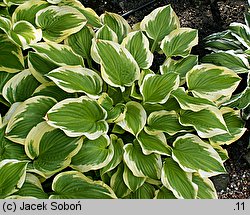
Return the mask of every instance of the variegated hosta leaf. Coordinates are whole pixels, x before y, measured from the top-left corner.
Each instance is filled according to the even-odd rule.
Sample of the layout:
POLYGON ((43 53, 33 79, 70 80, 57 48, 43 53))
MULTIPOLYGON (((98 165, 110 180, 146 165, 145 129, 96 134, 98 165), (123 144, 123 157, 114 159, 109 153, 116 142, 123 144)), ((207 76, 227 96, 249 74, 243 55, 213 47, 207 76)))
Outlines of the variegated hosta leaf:
POLYGON ((123 176, 124 170, 124 166, 122 162, 118 167, 116 172, 112 175, 110 182, 110 186, 115 193, 118 198, 122 198, 130 194, 131 191, 129 190, 124 181, 123 176))
POLYGON ((240 42, 236 40, 236 39, 231 33, 229 30, 224 30, 226 31, 218 32, 214 33, 204 38, 204 44, 206 48, 207 49, 216 52, 220 50, 226 51, 227 50, 236 50, 241 49, 243 48, 240 43, 240 42))
POLYGON ((30 97, 34 91, 39 85, 39 83, 34 77, 28 69, 25 70, 17 74, 8 81, 4 86, 2 92, 3 97, 11 104, 15 103, 16 102, 20 102, 24 101, 30 97))
POLYGON ((186 93, 184 88, 181 87, 174 91, 173 91, 171 95, 176 99, 180 106, 182 110, 191 110, 195 112, 200 111, 207 108, 217 109, 214 103, 204 98, 200 98, 191 96, 186 93))
POLYGON ((166 187, 162 186, 160 189, 155 192, 155 196, 154 199, 175 199, 177 198, 173 195, 172 191, 168 190, 166 187))
POLYGON ((133 144, 127 144, 123 147, 125 151, 123 157, 124 161, 128 167, 136 177, 148 177, 154 179, 159 179, 160 177, 162 165, 161 159, 160 155, 155 154, 145 155, 143 153, 138 142, 135 140, 133 144))
POLYGON ((205 64, 201 65, 195 66, 192 70, 187 73, 187 83, 189 91, 193 93, 194 96, 208 99, 212 101, 216 101, 222 97, 230 97, 237 87, 241 79, 237 74, 231 70, 225 67, 220 67, 210 64, 205 64))
POLYGON ((0 199, 3 199, 8 196, 12 194, 18 190, 18 188, 21 188, 24 182, 26 175, 26 168, 28 163, 26 161, 22 161, 11 159, 5 159, 7 160, 2 160, 0 163, 0 179, 1 177, 0 184, 0 188, 1 186, 0 193, 0 199))
POLYGON ((235 23, 235 22, 230 24, 229 29, 233 36, 237 38, 249 51, 250 48, 250 31, 249 26, 246 25, 241 23, 235 23))
POLYGON ((29 160, 29 159, 25 153, 23 145, 17 144, 11 141, 4 137, 5 133, 6 126, 2 126, 1 128, 0 126, 0 161, 4 160, 5 159, 14 159, 18 158, 18 160, 29 160))
POLYGON ((125 165, 124 166, 124 171, 122 175, 122 177, 124 181, 124 182, 129 189, 134 192, 140 187, 143 185, 146 180, 146 177, 138 177, 134 176, 131 170, 125 165))
POLYGON ((68 172, 59 173, 54 179, 52 185, 52 190, 55 192, 48 198, 53 199, 112 199, 117 198, 113 190, 108 186, 101 181, 94 181, 90 179, 81 173, 76 171, 66 171, 68 172))
POLYGON ((14 5, 18 5, 22 4, 28 0, 3 0, 4 3, 8 6, 14 5))
POLYGON ((181 168, 187 172, 197 172, 203 177, 210 177, 219 174, 225 173, 226 171, 223 165, 223 162, 219 155, 213 148, 210 144, 203 141, 197 136, 192 134, 188 134, 179 137, 174 141, 173 145, 172 158, 179 164, 181 168))
POLYGON ((112 158, 107 165, 104 166, 101 170, 101 175, 104 175, 105 173, 110 171, 117 167, 120 162, 122 161, 123 155, 123 150, 124 144, 121 138, 119 138, 115 135, 114 134, 110 134, 110 146, 111 150, 113 148, 114 153, 112 158))
POLYGON ((197 112, 195 112, 188 110, 181 111, 180 114, 179 120, 182 125, 187 126, 193 126, 201 138, 210 138, 217 135, 221 134, 225 134, 229 132, 228 131, 226 124, 224 120, 221 112, 218 108, 214 107, 209 107, 211 108, 204 109, 197 112))
POLYGON ((125 19, 119 15, 114 13, 106 12, 105 13, 101 15, 101 22, 109 27, 115 32, 118 37, 118 42, 121 43, 122 41, 127 35, 131 30, 131 28, 125 19))
MULTIPOLYGON (((163 40, 163 38, 175 29, 179 28, 180 26, 179 20, 175 13, 169 4, 166 6, 160 7, 152 11, 149 15, 145 16, 140 25, 140 28, 144 31, 146 31, 148 37, 149 37, 155 41, 155 46, 159 42, 163 40)), ((156 47, 152 47, 152 52, 155 48, 156 47)))
POLYGON ((12 25, 11 20, 8 18, 1 16, 0 17, 0 29, 8 35, 11 29, 12 25))
MULTIPOLYGON (((112 174, 116 171, 114 170, 108 173, 103 174, 103 176, 101 173, 100 177, 103 183, 110 185, 110 181, 112 176, 112 174)), ((96 173, 94 172, 96 171, 92 172, 92 173, 96 173)), ((94 178, 91 176, 90 176, 90 177, 94 178)), ((87 172, 86 174, 88 174, 87 172)), ((99 174, 99 171, 98 172, 99 174)))
MULTIPOLYGON (((239 109, 243 109, 248 108, 246 107, 250 105, 250 86, 247 86, 245 89, 245 90, 238 94, 232 96, 230 100, 224 103, 223 102, 223 106, 228 106, 233 107, 239 109)), ((250 76, 250 73, 249 74, 250 76)))
POLYGON ((1 71, 5 71, 11 73, 15 73, 20 71, 24 69, 24 60, 21 48, 17 46, 8 39, 7 36, 3 35, 0 34, 0 69, 1 71))
POLYGON ((198 173, 194 173, 192 179, 193 182, 198 185, 198 189, 197 198, 200 199, 217 199, 217 193, 212 181, 210 179, 206 178, 202 178, 198 173))
POLYGON ((79 65, 84 66, 84 64, 83 60, 81 56, 74 53, 72 49, 69 46, 50 42, 51 43, 39 43, 32 45, 32 48, 37 52, 29 52, 28 58, 28 62, 29 68, 34 77, 40 82, 42 83, 47 82, 50 80, 44 76, 44 75, 57 68, 60 66, 65 66, 67 65, 72 66, 79 65))
POLYGON ((37 29, 30 23, 26 21, 22 20, 15 23, 13 26, 9 36, 13 41, 24 49, 28 49, 30 46, 31 45, 36 43, 42 39, 42 31, 41 29, 37 29))
MULTIPOLYGON (((74 34, 73 34, 66 38, 65 43, 66 44, 71 47, 74 52, 79 55, 88 60, 88 64, 90 60, 91 62, 90 56, 90 52, 92 43, 92 39, 94 34, 93 30, 89 27, 88 26, 84 26, 80 31, 74 34)), ((90 64, 89 66, 91 66, 90 64)))
POLYGON ((151 74, 152 75, 156 74, 150 69, 145 69, 141 71, 140 76, 138 82, 139 88, 141 86, 145 77, 145 76, 151 74))
POLYGON ((146 182, 155 186, 159 186, 162 185, 161 179, 156 179, 158 180, 150 178, 146 178, 146 182))
POLYGON ((41 29, 36 29, 32 24, 27 21, 24 20, 18 21, 13 24, 12 23, 8 18, 2 17, 0 15, 0 29, 1 29, 8 35, 9 39, 19 46, 20 46, 24 49, 30 48, 29 47, 29 45, 32 44, 36 43, 41 40, 42 36, 42 32, 41 29))
POLYGON ((231 69, 237 73, 246 73, 248 72, 250 67, 247 59, 247 55, 243 54, 237 54, 231 51, 225 51, 227 52, 219 51, 218 52, 209 54, 205 56, 202 58, 202 62, 207 63, 212 63, 219 66, 223 66, 228 68, 231 69))
POLYGON ((48 0, 46 1, 52 4, 57 4, 61 2, 63 0, 48 0))
POLYGON ((69 46, 52 42, 47 43, 41 42, 42 43, 38 43, 31 46, 36 52, 37 53, 41 54, 47 59, 61 66, 67 65, 69 66, 80 65, 84 66, 84 63, 82 57, 74 52, 69 46))
POLYGON ((147 155, 154 153, 162 155, 171 155, 171 148, 167 143, 167 142, 166 138, 164 134, 160 132, 156 134, 148 134, 143 130, 138 134, 137 139, 141 147, 144 154, 147 155))
POLYGON ((155 111, 150 114, 147 120, 148 125, 145 129, 145 131, 152 134, 156 134, 161 132, 165 132, 169 134, 169 135, 173 135, 179 132, 185 132, 191 129, 187 127, 181 125, 178 120, 178 116, 176 112, 174 111, 167 111, 163 110, 161 111, 155 111))
POLYGON ((65 100, 63 99, 69 98, 73 96, 72 94, 67 93, 61 89, 52 82, 47 82, 45 83, 40 85, 34 92, 32 96, 39 96, 37 95, 49 96, 57 100, 58 101, 65 100))
POLYGON ((92 41, 91 49, 90 51, 91 57, 96 63, 101 64, 101 60, 99 54, 98 56, 97 46, 97 44, 96 46, 98 40, 95 38, 93 38, 92 41))
POLYGON ((2 95, 2 90, 4 86, 15 74, 13 73, 5 72, 1 71, 0 74, 0 95, 2 95))
POLYGON ((114 103, 111 97, 106 93, 102 93, 100 97, 98 98, 98 102, 104 109, 108 111, 113 108, 113 105, 114 103))
POLYGON ((133 193, 130 195, 130 199, 152 199, 154 198, 155 190, 154 186, 152 186, 152 185, 148 183, 145 183, 133 193))
POLYGON ((54 128, 50 126, 45 122, 40 122, 37 126, 33 127, 27 136, 25 143, 25 149, 26 153, 29 157, 29 158, 33 160, 33 167, 37 173, 42 175, 42 176, 47 178, 67 167, 70 163, 72 158, 80 149, 82 145, 83 139, 81 138, 75 138, 67 137, 64 132, 58 129, 54 128))
POLYGON ((211 140, 210 142, 211 144, 216 151, 219 155, 224 163, 229 157, 227 149, 225 149, 221 146, 220 145, 211 143, 211 140))
POLYGON ((168 58, 160 68, 160 70, 161 74, 165 74, 167 73, 174 72, 178 74, 183 82, 185 81, 185 77, 187 72, 191 70, 194 66, 198 64, 198 56, 196 55, 190 55, 186 57, 179 60, 175 60, 171 58, 168 58))
POLYGON ((222 145, 226 144, 228 145, 234 142, 235 142, 244 134, 247 129, 245 128, 244 127, 245 122, 241 119, 240 112, 241 111, 235 111, 234 109, 226 107, 222 107, 221 111, 229 132, 228 133, 214 136, 209 139, 211 143, 216 144, 222 145))
POLYGON ((85 68, 81 66, 63 66, 49 72, 46 76, 47 77, 51 79, 56 85, 65 91, 69 93, 73 93, 78 92, 86 93, 89 97, 97 97, 101 93, 102 89, 103 82, 101 78, 97 73, 92 70, 85 68))
MULTIPOLYGON (((242 49, 242 45, 238 42, 240 41, 235 40, 235 38, 227 38, 222 35, 221 39, 219 36, 221 32, 217 33, 219 34, 217 38, 211 38, 211 41, 208 37, 207 41, 205 37, 204 45, 206 48, 206 49, 216 52, 223 50, 221 51, 237 50, 242 49)), ((215 34, 217 34, 216 32, 215 34)))
POLYGON ((167 101, 169 97, 171 92, 179 87, 179 81, 180 83, 179 76, 175 73, 168 73, 163 75, 153 74, 148 74, 145 76, 141 86, 140 87, 140 91, 142 95, 143 99, 144 102, 153 104, 158 103, 162 104, 166 102, 167 101))
POLYGON ((195 183, 192 182, 192 173, 186 172, 171 158, 166 158, 162 169, 161 180, 163 184, 167 189, 171 190, 176 198, 181 199, 194 199, 197 197, 198 187, 195 183))
POLYGON ((32 199, 30 200, 36 200, 37 198, 29 196, 30 197, 25 197, 17 195, 12 195, 5 198, 6 199, 19 200, 23 199, 24 200, 32 199))
POLYGON ((63 0, 57 5, 60 6, 66 6, 64 5, 70 6, 77 9, 78 10, 86 17, 87 21, 87 25, 94 26, 92 27, 100 28, 102 26, 100 18, 93 9, 89 8, 85 8, 81 2, 77 0, 63 0))
MULTIPOLYGON (((111 97, 106 93, 102 93, 98 99, 98 102, 107 112, 108 113, 107 120, 108 123, 112 123, 120 121, 124 119, 124 114, 126 110, 126 108, 125 104, 119 103, 114 106, 114 103, 111 97)), ((116 124, 115 125, 116 127, 116 124)))
POLYGON ((3 0, 0 0, 0 6, 5 6, 5 2, 4 4, 3 0))
POLYGON ((123 39, 122 45, 126 47, 124 48, 127 48, 134 58, 138 64, 141 69, 147 69, 152 66, 153 60, 154 55, 150 52, 149 47, 149 42, 146 36, 140 31, 135 31, 137 32, 132 32, 128 34, 126 38, 123 39))
POLYGON ((84 15, 78 10, 72 7, 68 6, 49 6, 37 12, 36 17, 36 25, 40 27, 43 31, 43 39, 46 41, 52 41, 58 43, 62 42, 62 41, 70 35, 75 33, 79 31, 87 22, 87 21, 84 15))
POLYGON ((72 158, 71 167, 81 172, 87 172, 91 170, 95 170, 100 169, 104 167, 110 162, 113 157, 114 153, 114 150, 113 145, 110 145, 110 140, 109 138, 106 134, 105 136, 101 136, 95 140, 91 140, 85 139, 81 148, 79 152, 72 158))
POLYGON ((40 181, 35 175, 28 173, 26 175, 25 181, 22 186, 17 192, 12 195, 18 197, 16 198, 25 197, 23 198, 33 197, 39 199, 48 199, 48 194, 45 192, 44 191, 40 181))
POLYGON ((59 67, 59 65, 48 58, 46 55, 34 52, 29 52, 28 55, 28 66, 30 71, 35 78, 41 83, 45 83, 49 81, 50 80, 43 75, 45 75, 51 71, 59 67))
POLYGON ((131 133, 136 136, 143 128, 145 126, 147 118, 147 116, 146 112, 143 107, 140 103, 133 101, 131 101, 126 104, 126 109, 124 114, 125 116, 123 120, 118 122, 117 124, 125 130, 131 133))
POLYGON ((188 28, 179 28, 175 30, 174 30, 163 39, 161 43, 161 48, 167 57, 178 56, 186 57, 190 54, 192 47, 198 44, 198 31, 194 29, 188 28))
POLYGON ((50 97, 42 96, 35 96, 37 97, 32 97, 21 103, 17 108, 11 117, 8 123, 6 130, 6 137, 11 140, 18 143, 23 144, 30 130, 39 123, 42 122, 44 117, 47 112, 56 102, 56 100, 50 97))
POLYGON ((101 60, 101 75, 105 82, 111 86, 116 87, 120 87, 123 92, 126 86, 131 86, 135 81, 139 79, 140 70, 138 64, 128 50, 122 46, 116 43, 111 41, 101 40, 96 40, 96 50, 98 55, 101 60))
POLYGON ((87 24, 88 24, 96 28, 100 28, 102 26, 100 18, 97 14, 92 8, 88 8, 80 9, 76 8, 87 18, 87 24))
POLYGON ((31 0, 27 1, 24 1, 26 2, 18 6, 15 10, 12 15, 12 22, 15 23, 22 20, 28 21, 30 23, 34 26, 36 26, 35 22, 36 14, 39 10, 46 8, 49 4, 48 2, 40 0, 31 0))
POLYGON ((119 43, 118 42, 118 38, 115 32, 107 25, 103 25, 96 33, 96 39, 106 40, 110 40, 111 41, 119 43))
POLYGON ((17 102, 13 104, 12 104, 9 109, 5 115, 2 119, 2 126, 3 126, 7 125, 10 120, 12 116, 15 112, 18 107, 23 103, 21 102, 17 102))
POLYGON ((46 116, 46 119, 49 125, 53 127, 60 128, 65 132, 67 136, 72 137, 76 137, 84 135, 90 140, 96 139, 102 135, 106 134, 108 130, 108 125, 106 121, 107 113, 96 101, 89 98, 85 96, 78 98, 66 99, 58 103, 49 110, 46 116))
POLYGON ((108 85, 107 92, 109 96, 113 101, 114 105, 115 104, 123 103, 123 94, 120 88, 117 88, 109 86, 108 85))

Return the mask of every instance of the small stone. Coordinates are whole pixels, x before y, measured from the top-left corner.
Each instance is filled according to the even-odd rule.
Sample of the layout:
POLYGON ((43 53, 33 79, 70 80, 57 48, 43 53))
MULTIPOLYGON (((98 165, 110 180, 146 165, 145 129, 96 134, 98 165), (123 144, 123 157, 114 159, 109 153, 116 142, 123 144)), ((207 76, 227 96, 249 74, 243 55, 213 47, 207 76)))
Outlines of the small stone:
POLYGON ((213 181, 213 182, 217 191, 226 190, 229 183, 229 175, 227 174, 220 174, 222 175, 215 176, 210 179, 213 181))

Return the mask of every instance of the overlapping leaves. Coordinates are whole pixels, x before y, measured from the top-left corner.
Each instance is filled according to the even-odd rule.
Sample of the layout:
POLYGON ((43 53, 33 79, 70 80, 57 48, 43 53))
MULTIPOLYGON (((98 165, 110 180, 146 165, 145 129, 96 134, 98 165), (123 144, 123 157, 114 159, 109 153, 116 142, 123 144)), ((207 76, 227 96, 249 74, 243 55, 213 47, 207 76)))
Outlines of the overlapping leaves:
MULTIPOLYGON (((78 0, 48 0, 6 1, 4 7, 16 5, 13 13, 8 16, 0 16, 0 102, 10 107, 8 113, 0 115, 0 178, 5 178, 1 181, 0 198, 48 198, 52 199, 73 198, 125 198, 140 199, 153 198, 157 199, 170 198, 217 198, 215 188, 208 177, 226 172, 222 164, 227 158, 227 154, 221 145, 230 144, 240 138, 246 130, 239 114, 235 107, 248 107, 249 87, 240 95, 232 95, 240 81, 239 76, 231 70, 236 68, 238 73, 247 71, 249 66, 244 57, 249 53, 237 54, 229 51, 224 55, 220 66, 205 64, 198 65, 198 57, 190 54, 193 46, 197 45, 198 39, 197 31, 189 28, 181 28, 177 17, 170 5, 164 6, 156 9, 143 19, 136 29, 132 29, 126 20, 119 15, 107 12, 99 16, 90 8, 85 8, 78 0), (166 58, 158 70, 152 67, 156 50, 166 58), (44 184, 51 190, 49 194, 45 192, 44 184), (232 57, 234 62, 228 63, 232 57)), ((248 47, 244 26, 232 24, 231 29, 233 35, 242 34, 242 45, 248 47)), ((218 56, 211 56, 216 64, 218 56)), ((204 62, 208 61, 210 57, 204 57, 204 62)))

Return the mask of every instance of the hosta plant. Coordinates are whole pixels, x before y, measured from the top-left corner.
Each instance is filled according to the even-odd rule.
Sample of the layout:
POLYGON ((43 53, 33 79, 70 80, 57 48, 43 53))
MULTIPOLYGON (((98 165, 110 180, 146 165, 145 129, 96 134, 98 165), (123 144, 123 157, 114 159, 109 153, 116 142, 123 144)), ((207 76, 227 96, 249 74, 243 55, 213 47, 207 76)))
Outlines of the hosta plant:
POLYGON ((227 106, 241 110, 243 119, 249 120, 250 116, 250 67, 249 63, 250 55, 250 13, 249 11, 245 13, 245 24, 239 23, 234 22, 230 24, 229 29, 222 32, 212 34, 205 38, 204 43, 207 49, 211 50, 213 52, 203 57, 202 61, 205 63, 212 63, 217 65, 226 67, 232 70, 236 73, 241 75, 246 81, 242 83, 240 93, 235 94, 230 99, 225 101, 222 105, 227 106))
POLYGON ((198 64, 198 56, 190 54, 192 47, 198 44, 197 30, 181 27, 177 16, 169 5, 155 9, 139 23, 132 27, 119 15, 107 12, 99 16, 91 9, 83 6, 79 1, 73 0, 42 1, 38 0, 25 1, 15 0, 1 0, 0 35, 0 82, 1 102, 10 108, 7 113, 2 113, 0 133, 0 198, 130 198, 151 198, 160 199, 169 198, 190 199, 217 198, 216 190, 209 177, 227 172, 222 164, 228 157, 222 145, 232 143, 241 137, 245 130, 244 125, 237 110, 227 106, 222 106, 223 102, 231 98, 241 79, 235 72, 228 68, 209 64, 198 64), (154 65, 155 70, 151 70, 156 51, 167 58, 162 65, 154 65))

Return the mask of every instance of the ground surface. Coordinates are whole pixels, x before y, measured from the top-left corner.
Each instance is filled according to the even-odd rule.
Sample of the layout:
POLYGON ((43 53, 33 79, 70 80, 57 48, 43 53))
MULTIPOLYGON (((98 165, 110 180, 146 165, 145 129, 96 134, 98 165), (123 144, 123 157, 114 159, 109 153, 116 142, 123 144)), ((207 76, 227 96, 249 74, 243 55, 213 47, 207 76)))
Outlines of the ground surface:
MULTIPOLYGON (((107 0, 105 1, 101 0, 97 1, 93 0, 83 0, 84 6, 93 8, 100 16, 104 11, 115 12, 121 15, 128 14, 123 17, 128 20, 131 25, 142 20, 144 16, 150 13, 153 9, 167 4, 171 4, 174 10, 180 19, 181 25, 183 27, 188 27, 195 28, 199 30, 200 45, 194 48, 193 52, 202 56, 206 53, 202 45, 202 39, 209 34, 227 29, 227 28, 231 22, 239 22, 244 23, 244 13, 247 9, 247 1, 241 0, 218 0, 218 7, 209 4, 209 0, 165 0, 155 1, 151 4, 135 12, 133 10, 143 5, 146 5, 151 0, 107 0)), ((227 147, 230 159, 225 162, 225 166, 229 174, 219 176, 212 179, 214 181, 218 194, 219 198, 234 198, 245 199, 250 198, 250 165, 247 161, 249 158, 247 147, 249 143, 249 123, 247 124, 248 130, 240 140, 227 147)))

